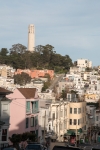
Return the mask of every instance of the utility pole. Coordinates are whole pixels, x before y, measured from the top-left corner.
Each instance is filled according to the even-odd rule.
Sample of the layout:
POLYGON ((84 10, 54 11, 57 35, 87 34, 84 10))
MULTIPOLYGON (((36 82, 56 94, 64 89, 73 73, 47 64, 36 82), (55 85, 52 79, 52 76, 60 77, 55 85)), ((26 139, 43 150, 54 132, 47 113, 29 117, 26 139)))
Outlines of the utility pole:
POLYGON ((77 120, 76 122, 76 148, 77 146, 77 120))
POLYGON ((44 121, 44 143, 45 141, 45 130, 46 118, 46 111, 45 109, 44 121))

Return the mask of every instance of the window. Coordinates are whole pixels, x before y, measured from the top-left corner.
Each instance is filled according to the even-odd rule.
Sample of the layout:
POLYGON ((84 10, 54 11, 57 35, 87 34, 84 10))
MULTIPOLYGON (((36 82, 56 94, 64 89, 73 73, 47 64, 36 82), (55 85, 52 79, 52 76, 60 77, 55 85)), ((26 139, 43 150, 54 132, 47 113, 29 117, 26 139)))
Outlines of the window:
POLYGON ((49 125, 49 132, 51 129, 51 125, 49 125))
POLYGON ((28 128, 29 122, 29 118, 26 118, 26 128, 28 128))
POLYGON ((72 108, 70 108, 70 114, 72 114, 72 108))
POLYGON ((52 119, 55 120, 55 113, 52 114, 52 119))
POLYGON ((38 109, 38 101, 35 101, 34 104, 35 104, 35 108, 38 109))
POLYGON ((77 120, 75 118, 74 120, 74 125, 78 124, 77 123, 77 120))
POLYGON ((67 94, 67 97, 69 101, 70 99, 70 94, 67 94))
POLYGON ((56 112, 56 119, 58 119, 58 112, 56 112))
POLYGON ((67 116, 67 109, 65 109, 65 111, 64 115, 67 116))
POLYGON ((68 122, 64 121, 64 126, 65 130, 67 127, 67 123, 68 122))
POLYGON ((83 114, 84 112, 84 106, 83 108, 83 114))
POLYGON ((81 112, 81 108, 78 108, 78 114, 82 113, 81 112))
POLYGON ((72 125, 72 119, 70 119, 70 125, 72 125))
POLYGON ((31 127, 34 127, 34 117, 31 117, 31 127))
POLYGON ((96 116, 96 121, 100 120, 99 119, 99 116, 96 116))
POLYGON ((86 130, 86 124, 84 127, 84 130, 86 130))
POLYGON ((55 126, 53 126, 53 130, 55 133, 55 126))
POLYGON ((35 116, 35 126, 39 125, 38 124, 38 116, 35 116))
POLYGON ((77 114, 77 108, 74 108, 74 114, 77 114))
POLYGON ((8 113, 8 104, 3 104, 3 108, 2 106, 3 111, 3 115, 7 115, 8 113))
POLYGON ((60 117, 63 117, 63 110, 61 110, 60 115, 60 117))
POLYGON ((2 141, 7 141, 7 129, 2 129, 2 141))
POLYGON ((78 125, 80 125, 80 119, 78 119, 78 125))
POLYGON ((62 123, 60 123, 60 130, 62 130, 62 123))
POLYGON ((26 104, 26 111, 27 113, 30 112, 30 101, 27 101, 26 104))

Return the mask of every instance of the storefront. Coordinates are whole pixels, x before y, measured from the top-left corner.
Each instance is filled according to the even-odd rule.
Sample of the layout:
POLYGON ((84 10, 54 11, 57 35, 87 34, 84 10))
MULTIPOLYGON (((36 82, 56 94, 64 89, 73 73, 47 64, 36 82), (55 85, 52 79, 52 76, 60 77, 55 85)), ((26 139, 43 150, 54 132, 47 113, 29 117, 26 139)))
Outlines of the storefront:
POLYGON ((77 135, 76 135, 76 130, 72 130, 70 129, 70 130, 67 130, 67 132, 64 137, 66 137, 66 139, 68 140, 69 143, 71 143, 71 144, 75 144, 77 138, 77 141, 80 141, 80 138, 82 134, 82 129, 81 128, 77 130, 77 135), (77 136, 77 137, 76 137, 77 136))

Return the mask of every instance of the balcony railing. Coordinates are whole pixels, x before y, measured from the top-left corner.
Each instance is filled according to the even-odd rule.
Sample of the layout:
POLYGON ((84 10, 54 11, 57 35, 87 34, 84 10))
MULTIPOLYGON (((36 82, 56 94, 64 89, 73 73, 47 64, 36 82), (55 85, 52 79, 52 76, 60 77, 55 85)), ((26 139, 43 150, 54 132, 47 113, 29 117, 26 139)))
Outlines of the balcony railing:
POLYGON ((39 112, 38 108, 34 108, 33 110, 32 108, 32 113, 35 114, 39 112))
POLYGON ((31 113, 31 109, 26 109, 26 113, 30 114, 31 113))
POLYGON ((33 108, 35 109, 30 110, 32 109, 26 109, 26 113, 29 114, 35 114, 39 112, 39 109, 33 108))

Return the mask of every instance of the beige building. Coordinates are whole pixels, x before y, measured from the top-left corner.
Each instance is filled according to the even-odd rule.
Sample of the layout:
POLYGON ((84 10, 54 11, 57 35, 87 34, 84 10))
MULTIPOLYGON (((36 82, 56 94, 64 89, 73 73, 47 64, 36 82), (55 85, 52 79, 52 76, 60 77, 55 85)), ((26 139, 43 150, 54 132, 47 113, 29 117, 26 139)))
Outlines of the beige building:
POLYGON ((68 116, 69 114, 68 119, 69 120, 67 134, 68 134, 70 135, 73 131, 73 133, 77 134, 78 137, 76 138, 81 139, 79 138, 83 137, 84 132, 86 129, 86 102, 78 101, 80 102, 70 102, 69 105, 69 112, 68 116))
POLYGON ((3 77, 8 78, 12 78, 14 74, 15 70, 16 69, 12 69, 14 68, 6 65, 0 65, 0 76, 3 77))

